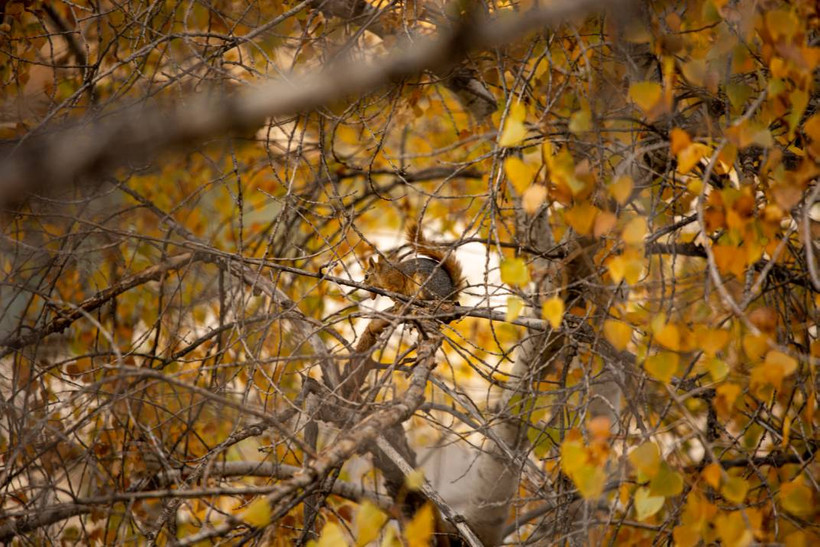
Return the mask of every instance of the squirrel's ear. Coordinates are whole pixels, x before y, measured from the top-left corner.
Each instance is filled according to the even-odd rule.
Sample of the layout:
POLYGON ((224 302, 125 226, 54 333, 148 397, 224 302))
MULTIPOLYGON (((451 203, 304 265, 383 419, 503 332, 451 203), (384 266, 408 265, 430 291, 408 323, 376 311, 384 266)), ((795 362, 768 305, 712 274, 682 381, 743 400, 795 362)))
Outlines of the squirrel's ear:
POLYGON ((372 256, 368 258, 368 264, 370 268, 375 267, 376 264, 372 256))

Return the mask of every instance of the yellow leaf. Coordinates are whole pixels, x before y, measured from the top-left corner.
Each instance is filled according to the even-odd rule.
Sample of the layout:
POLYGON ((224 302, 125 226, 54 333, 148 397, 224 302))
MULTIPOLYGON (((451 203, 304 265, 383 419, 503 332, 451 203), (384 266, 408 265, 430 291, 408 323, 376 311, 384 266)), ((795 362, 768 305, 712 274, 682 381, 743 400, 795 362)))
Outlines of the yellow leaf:
POLYGON ((782 40, 786 41, 790 40, 793 35, 800 31, 801 27, 799 19, 791 10, 778 9, 768 10, 764 17, 766 25, 774 40, 782 40))
POLYGON ((659 472, 653 477, 650 483, 650 493, 654 496, 659 496, 668 497, 675 496, 681 493, 683 489, 683 478, 679 473, 671 469, 666 462, 662 462, 659 472))
POLYGON ((516 156, 509 156, 504 161, 504 169, 508 179, 517 192, 521 195, 531 185, 537 173, 537 169, 531 165, 526 164, 522 159, 516 156))
POLYGON ((722 473, 720 464, 715 463, 713 462, 705 467, 701 472, 701 475, 707 483, 710 486, 714 489, 717 489, 720 483, 720 480, 722 473))
POLYGON ((357 533, 356 543, 357 547, 362 547, 377 539, 382 528, 388 520, 388 516, 370 501, 365 500, 360 506, 356 514, 355 521, 357 533))
POLYGON ((727 547, 747 547, 753 540, 753 536, 747 525, 743 516, 740 511, 736 511, 729 513, 722 513, 718 514, 715 520, 715 527, 721 540, 721 544, 727 547))
POLYGON ((628 249, 621 255, 610 258, 607 262, 607 265, 610 275, 615 283, 620 283, 623 279, 629 284, 634 284, 638 282, 643 271, 644 257, 639 253, 631 249, 628 249))
POLYGON ((515 296, 509 296, 507 299, 507 307, 505 317, 506 321, 510 322, 514 320, 519 316, 524 304, 522 300, 515 296))
POLYGON ((594 500, 599 498, 603 492, 606 481, 606 474, 603 468, 595 465, 584 465, 573 473, 571 477, 576 486, 584 499, 590 500, 594 500))
POLYGON ((523 104, 517 103, 512 106, 508 117, 506 118, 503 131, 499 140, 499 145, 503 147, 509 147, 518 145, 524 140, 527 130, 524 124, 524 120, 526 115, 526 110, 523 104))
POLYGON ((568 127, 569 131, 576 135, 583 132, 590 131, 592 128, 592 118, 589 108, 585 108, 575 112, 571 115, 568 127))
POLYGON ((799 477, 792 481, 782 484, 778 496, 781 506, 788 512, 799 517, 810 517, 816 510, 814 503, 812 491, 804 485, 802 481, 799 477))
POLYGON ((636 517, 638 521, 643 521, 655 514, 662 508, 665 500, 665 498, 661 496, 652 496, 647 487, 641 487, 636 490, 634 500, 634 504, 636 511, 636 517))
POLYGON ((621 205, 625 205, 632 193, 634 183, 631 177, 624 175, 618 177, 611 182, 607 188, 607 190, 612 197, 621 205))
POLYGON ((551 142, 548 140, 544 140, 542 144, 541 150, 542 160, 548 167, 550 170, 552 167, 552 160, 554 152, 551 142))
POLYGON ((524 260, 520 258, 515 258, 503 260, 500 265, 500 273, 502 282, 511 285, 523 286, 530 282, 529 270, 524 260))
POLYGON ((553 329, 559 328, 561 324, 565 308, 563 300, 556 296, 543 302, 542 307, 542 318, 549 322, 553 329))
POLYGON ((625 243, 635 246, 642 245, 647 232, 647 223, 645 218, 641 217, 637 217, 627 223, 622 232, 622 238, 625 243))
POLYGON ((699 527, 684 525, 674 527, 673 534, 674 545, 677 547, 695 547, 700 543, 701 537, 701 532, 699 527))
POLYGON ((660 451, 656 443, 647 441, 629 453, 628 459, 637 470, 649 478, 654 477, 660 469, 660 451))
POLYGON ((631 326, 618 320, 606 320, 604 323, 604 327, 603 331, 605 337, 617 350, 621 351, 625 349, 630 341, 632 336, 633 330, 631 326))
POLYGON ((694 85, 700 87, 705 86, 708 75, 708 68, 705 59, 695 59, 681 64, 681 69, 682 73, 687 80, 694 85))
POLYGON ((595 218, 599 210, 587 201, 583 201, 566 211, 564 217, 568 225, 580 235, 589 235, 594 225, 595 218))
POLYGON ((740 149, 755 145, 765 148, 770 148, 775 144, 770 130, 760 122, 755 120, 745 120, 739 124, 733 126, 726 130, 726 135, 732 143, 740 149))
POLYGON ((327 522, 323 528, 317 543, 317 547, 336 547, 348 545, 343 529, 339 525, 334 522, 327 522))
POLYGON ((427 503, 418 510, 410 522, 406 526, 404 534, 407 540, 409 547, 429 547, 435 528, 435 514, 431 505, 427 503))
POLYGON ((405 485, 408 489, 412 491, 416 491, 420 490, 423 485, 425 480, 425 476, 423 470, 417 469, 405 476, 405 485))
POLYGON ((526 189, 522 197, 522 205, 524 210, 527 214, 532 215, 538 211, 542 204, 546 201, 547 195, 547 188, 540 184, 535 184, 526 189))
POLYGON ((385 529, 385 531, 380 547, 403 547, 402 543, 400 539, 397 534, 396 527, 390 526, 385 529))
POLYGON ((749 487, 748 482, 740 477, 728 476, 721 487, 721 493, 727 501, 737 504, 741 504, 744 500, 749 487))
POLYGON ((727 363, 721 359, 713 358, 707 361, 706 367, 715 382, 722 382, 728 375, 729 371, 729 367, 727 363))
POLYGON ((663 352, 647 357, 644 367, 651 376, 664 383, 669 383, 678 369, 679 361, 679 354, 670 352, 663 352))
POLYGON ((654 333, 655 339, 662 345, 668 349, 675 351, 680 350, 680 333, 676 324, 672 323, 664 324, 654 333))
POLYGON ((582 441, 573 436, 569 436, 561 443, 561 469, 568 475, 572 476, 573 473, 585 465, 588 459, 588 455, 582 441))
POLYGON ((707 146, 701 143, 692 143, 680 152, 677 156, 678 165, 677 166, 677 171, 681 174, 687 174, 705 157, 711 152, 711 149, 707 146))
POLYGON ((742 338, 742 348, 751 361, 756 361, 762 357, 768 348, 768 337, 764 334, 757 335, 747 334, 742 338))
POLYGON ((775 350, 773 350, 767 353, 765 361, 756 367, 751 371, 751 385, 757 390, 764 386, 771 386, 778 390, 781 389, 783 379, 794 372, 797 368, 797 362, 794 358, 775 350))
POLYGON ((662 97, 662 89, 659 83, 647 81, 632 83, 629 89, 629 96, 640 108, 646 112, 650 111, 654 107, 658 104, 662 97))
POLYGON ((270 505, 265 497, 260 497, 255 500, 240 513, 239 519, 251 526, 259 528, 266 526, 270 523, 272 515, 270 505))

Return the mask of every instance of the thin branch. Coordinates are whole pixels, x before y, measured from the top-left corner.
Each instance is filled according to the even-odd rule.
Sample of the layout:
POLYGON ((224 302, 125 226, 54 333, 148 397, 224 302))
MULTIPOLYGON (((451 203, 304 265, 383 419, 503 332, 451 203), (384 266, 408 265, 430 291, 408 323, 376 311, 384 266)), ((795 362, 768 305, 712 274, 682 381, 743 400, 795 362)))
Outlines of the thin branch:
POLYGON ((161 279, 169 272, 183 268, 202 257, 195 253, 184 253, 171 258, 164 262, 147 268, 136 274, 127 277, 93 296, 86 299, 71 309, 58 311, 59 316, 42 327, 20 336, 9 336, 0 341, 0 345, 6 348, 0 352, 0 358, 5 357, 16 350, 37 342, 50 334, 63 331, 75 321, 127 291, 133 288, 152 281, 157 281, 161 279))
MULTIPOLYGON (((283 507, 287 508, 288 501, 301 490, 304 494, 318 487, 329 472, 355 454, 365 449, 366 445, 393 426, 408 420, 424 401, 424 392, 428 377, 435 365, 435 354, 441 343, 442 336, 433 329, 428 339, 421 343, 418 350, 418 362, 414 370, 410 385, 402 397, 393 401, 385 408, 369 415, 343 435, 303 469, 301 473, 288 480, 278 483, 274 491, 266 497, 274 519, 279 517, 283 507)), ((179 541, 180 546, 192 545, 208 539, 225 535, 243 522, 232 515, 223 523, 179 541)))

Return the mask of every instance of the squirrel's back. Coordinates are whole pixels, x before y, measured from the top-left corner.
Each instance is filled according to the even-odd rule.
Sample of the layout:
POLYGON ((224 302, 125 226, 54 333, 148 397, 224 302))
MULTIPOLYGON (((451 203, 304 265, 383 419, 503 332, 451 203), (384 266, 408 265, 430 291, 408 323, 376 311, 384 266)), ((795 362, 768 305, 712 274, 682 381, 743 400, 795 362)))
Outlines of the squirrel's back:
MULTIPOLYGON (((402 266, 406 264, 412 264, 413 274, 424 277, 420 280, 429 279, 427 287, 442 298, 455 299, 464 286, 464 279, 461 266, 452 251, 445 251, 431 244, 424 236, 417 223, 413 222, 407 226, 407 237, 408 241, 422 257, 403 261, 402 266), (448 290, 442 289, 449 284, 448 290), (444 278, 437 274, 444 274, 444 278)), ((408 270, 407 274, 412 274, 408 270)))
POLYGON ((398 265, 399 270, 406 276, 413 281, 413 285, 422 289, 421 298, 428 300, 455 300, 458 295, 458 288, 440 263, 430 258, 420 257, 406 260, 398 265))

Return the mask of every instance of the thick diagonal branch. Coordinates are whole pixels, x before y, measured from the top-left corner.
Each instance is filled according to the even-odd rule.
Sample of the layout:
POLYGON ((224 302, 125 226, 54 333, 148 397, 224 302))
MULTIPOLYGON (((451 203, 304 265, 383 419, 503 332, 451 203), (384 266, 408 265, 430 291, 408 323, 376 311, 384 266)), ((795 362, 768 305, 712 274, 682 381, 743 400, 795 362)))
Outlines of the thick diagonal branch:
POLYGON ((54 187, 64 187, 73 182, 135 160, 144 160, 172 148, 260 126, 266 119, 315 109, 352 96, 361 96, 393 82, 420 74, 424 70, 440 71, 452 66, 469 51, 508 43, 529 32, 561 22, 600 7, 600 3, 589 0, 575 0, 557 3, 522 14, 482 19, 435 36, 396 47, 394 53, 372 64, 364 65, 357 61, 337 63, 320 72, 271 82, 245 92, 219 98, 192 98, 184 103, 191 106, 168 109, 132 109, 108 122, 92 124, 88 129, 74 127, 52 132, 47 137, 30 139, 14 153, 0 162, 0 209, 21 202, 30 193, 54 187))

